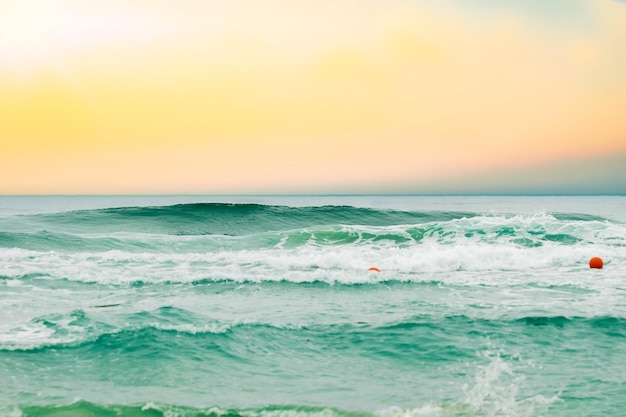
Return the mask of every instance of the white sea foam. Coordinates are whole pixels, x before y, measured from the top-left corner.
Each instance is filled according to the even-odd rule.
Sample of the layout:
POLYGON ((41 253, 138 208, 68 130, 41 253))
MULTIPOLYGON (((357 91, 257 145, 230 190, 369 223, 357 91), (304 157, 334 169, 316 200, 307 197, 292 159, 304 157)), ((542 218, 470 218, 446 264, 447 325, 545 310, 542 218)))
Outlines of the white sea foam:
POLYGON ((114 250, 103 252, 40 252, 21 249, 0 249, 0 275, 9 278, 35 276, 103 284, 122 285, 140 281, 146 283, 213 281, 261 282, 270 281, 307 282, 317 281, 342 284, 371 283, 393 280, 412 282, 435 281, 452 284, 470 284, 497 285, 532 283, 543 285, 558 285, 567 284, 596 288, 604 281, 614 284, 626 271, 626 252, 623 247, 605 244, 590 245, 583 243, 570 245, 548 242, 539 247, 521 247, 512 243, 492 244, 473 241, 462 241, 454 244, 430 242, 404 247, 386 244, 325 246, 307 245, 291 249, 270 248, 247 250, 226 250, 204 253, 139 253, 114 250), (587 261, 591 256, 600 256, 606 261, 601 275, 588 270, 587 261), (379 274, 366 271, 372 265, 382 270, 379 274))
POLYGON ((72 334, 64 336, 58 336, 54 329, 47 327, 42 323, 28 323, 14 328, 4 325, 0 329, 0 348, 5 350, 28 349, 32 349, 47 345, 52 345, 60 343, 70 343, 79 340, 79 336, 72 334))

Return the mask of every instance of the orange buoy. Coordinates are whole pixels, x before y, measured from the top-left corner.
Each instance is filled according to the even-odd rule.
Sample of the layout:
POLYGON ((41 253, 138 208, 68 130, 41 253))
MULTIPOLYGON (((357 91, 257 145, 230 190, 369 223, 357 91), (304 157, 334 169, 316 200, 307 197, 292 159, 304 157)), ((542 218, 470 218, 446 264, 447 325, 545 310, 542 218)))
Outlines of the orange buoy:
POLYGON ((375 267, 371 267, 367 270, 372 271, 380 272, 380 269, 379 269, 375 267))
POLYGON ((603 267, 603 261, 601 258, 597 257, 592 257, 589 262, 589 267, 591 268, 602 269, 603 267))

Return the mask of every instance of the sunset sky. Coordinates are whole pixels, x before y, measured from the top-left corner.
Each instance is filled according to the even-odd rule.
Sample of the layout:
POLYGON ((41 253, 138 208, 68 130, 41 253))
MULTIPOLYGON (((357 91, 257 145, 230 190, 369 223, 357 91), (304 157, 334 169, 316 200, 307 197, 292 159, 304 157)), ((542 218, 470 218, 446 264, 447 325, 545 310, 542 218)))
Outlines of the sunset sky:
POLYGON ((0 0, 0 194, 89 194, 394 193, 626 193, 626 2, 615 0, 227 0, 143 0, 71 1, 0 0))

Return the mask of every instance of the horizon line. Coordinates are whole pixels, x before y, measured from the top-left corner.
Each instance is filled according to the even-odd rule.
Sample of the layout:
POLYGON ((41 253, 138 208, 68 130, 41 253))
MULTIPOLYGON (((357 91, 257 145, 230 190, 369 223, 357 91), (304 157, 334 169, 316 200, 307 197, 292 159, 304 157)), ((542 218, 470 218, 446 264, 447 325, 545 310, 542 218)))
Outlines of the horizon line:
POLYGON ((142 193, 132 194, 115 193, 109 194, 86 194, 0 194, 0 198, 5 197, 362 197, 475 197, 581 197, 626 197, 626 193, 183 193, 143 194, 142 193))

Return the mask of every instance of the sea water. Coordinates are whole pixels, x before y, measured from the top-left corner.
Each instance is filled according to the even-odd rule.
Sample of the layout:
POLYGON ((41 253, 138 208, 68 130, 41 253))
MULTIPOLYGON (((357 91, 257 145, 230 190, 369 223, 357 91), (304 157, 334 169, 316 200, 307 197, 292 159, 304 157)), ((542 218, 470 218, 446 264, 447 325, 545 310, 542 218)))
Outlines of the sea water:
POLYGON ((421 416, 626 416, 626 197, 414 197, 410 196, 170 197, 0 197, 0 416, 416 417, 421 416), (604 259, 604 269, 589 269, 588 260, 595 255, 604 259))

